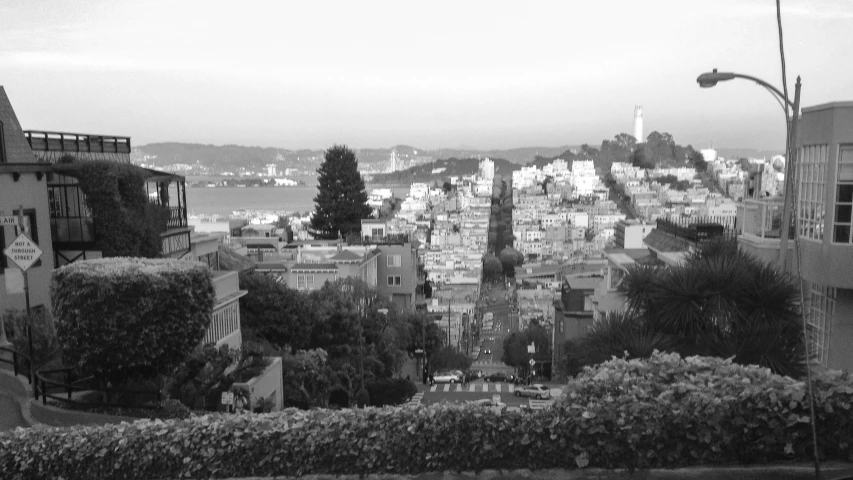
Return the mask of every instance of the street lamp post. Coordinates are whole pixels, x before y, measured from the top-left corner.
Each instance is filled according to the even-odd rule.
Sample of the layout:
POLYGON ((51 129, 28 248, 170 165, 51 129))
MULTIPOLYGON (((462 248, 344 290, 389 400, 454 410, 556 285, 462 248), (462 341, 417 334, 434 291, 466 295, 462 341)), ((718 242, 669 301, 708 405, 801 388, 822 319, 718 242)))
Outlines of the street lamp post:
POLYGON ((731 80, 737 78, 747 79, 754 82, 768 90, 777 100, 785 112, 787 132, 786 145, 785 190, 783 201, 783 207, 782 224, 780 230, 780 240, 779 263, 783 271, 787 271, 787 257, 789 234, 794 196, 794 186, 795 166, 797 154, 796 145, 800 100, 801 82, 799 75, 796 81, 794 99, 793 103, 785 98, 784 94, 780 90, 768 83, 758 78, 748 75, 729 72, 718 72, 716 68, 712 72, 703 73, 697 77, 697 82, 701 88, 709 88, 715 86, 718 82, 731 80), (789 106, 792 111, 789 117, 789 106))

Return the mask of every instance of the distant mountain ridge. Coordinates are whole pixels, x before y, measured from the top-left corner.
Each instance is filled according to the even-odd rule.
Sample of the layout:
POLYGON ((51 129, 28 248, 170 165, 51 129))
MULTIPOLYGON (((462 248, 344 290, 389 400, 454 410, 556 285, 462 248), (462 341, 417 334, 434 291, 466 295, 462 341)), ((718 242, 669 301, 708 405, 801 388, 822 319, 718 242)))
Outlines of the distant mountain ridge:
MULTIPOLYGON (((450 158, 443 159, 409 168, 405 170, 388 173, 371 175, 370 184, 392 184, 407 185, 413 183, 432 183, 436 181, 440 184, 446 179, 452 176, 470 175, 478 172, 480 158, 450 158)), ((490 158, 495 164, 495 175, 510 175, 514 171, 520 170, 522 165, 498 158, 490 158)))
MULTIPOLYGON (((134 146, 132 154, 133 161, 151 164, 157 167, 165 167, 169 165, 197 165, 220 172, 230 171, 236 173, 242 170, 261 171, 269 164, 276 164, 278 169, 293 168, 305 171, 315 171, 323 160, 324 150, 301 149, 295 150, 268 147, 228 145, 197 144, 174 142, 165 142, 134 146)), ((360 166, 375 171, 385 170, 390 165, 391 151, 396 151, 399 169, 449 158, 495 158, 504 159, 512 163, 524 164, 532 160, 538 155, 554 156, 573 147, 569 146, 547 147, 526 147, 504 150, 471 150, 447 148, 428 150, 406 145, 396 145, 389 148, 367 148, 355 150, 360 166)))

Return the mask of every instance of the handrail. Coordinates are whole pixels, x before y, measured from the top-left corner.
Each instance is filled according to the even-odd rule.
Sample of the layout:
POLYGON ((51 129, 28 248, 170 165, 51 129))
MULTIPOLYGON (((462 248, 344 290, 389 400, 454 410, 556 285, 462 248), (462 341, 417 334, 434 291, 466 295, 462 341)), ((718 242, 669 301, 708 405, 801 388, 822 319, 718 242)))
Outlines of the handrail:
MULTIPOLYGON (((28 384, 33 385, 32 362, 29 356, 25 354, 17 352, 14 348, 0 346, 0 351, 8 352, 12 354, 12 360, 5 359, 5 356, 0 356, 0 362, 11 364, 13 367, 13 372, 16 377, 19 375, 19 369, 22 373, 26 373, 28 384), (26 369, 24 369, 24 363, 18 360, 25 360, 26 369), (20 370, 19 368, 19 364, 21 364, 20 370)), ((36 384, 33 388, 35 399, 39 399, 39 392, 36 384)))
POLYGON ((81 382, 93 379, 91 376, 73 381, 69 380, 74 371, 68 367, 64 368, 40 371, 36 372, 36 380, 42 395, 42 401, 45 406, 48 398, 60 402, 68 404, 94 407, 121 408, 157 409, 162 401, 162 395, 160 391, 129 389, 123 389, 97 388, 78 385, 81 382), (83 391, 97 392, 108 394, 145 394, 156 398, 156 404, 152 405, 145 404, 139 405, 132 405, 125 403, 109 403, 73 400, 72 393, 83 391), (59 381, 45 377, 54 373, 66 373, 65 382, 59 381), (58 389, 63 390, 66 394, 67 398, 50 393, 58 389))

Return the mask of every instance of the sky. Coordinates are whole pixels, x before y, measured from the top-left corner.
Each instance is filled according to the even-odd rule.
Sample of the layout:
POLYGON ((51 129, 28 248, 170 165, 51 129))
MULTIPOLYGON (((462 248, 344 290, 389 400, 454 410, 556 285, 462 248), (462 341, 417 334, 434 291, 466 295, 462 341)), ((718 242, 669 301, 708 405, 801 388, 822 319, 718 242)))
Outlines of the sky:
MULTIPOLYGON (((783 89, 775 1, 763 0, 442 1, 243 1, 72 0, 45 2, 2 0, 0 7, 0 79, 25 129, 131 136, 134 145, 169 141, 321 149, 340 142, 354 148, 389 147, 400 143, 428 149, 466 146, 481 149, 596 144, 621 132, 632 133, 634 105, 643 105, 645 135, 654 130, 671 133, 677 142, 698 147, 784 149, 785 119, 781 106, 766 91, 749 81, 737 80, 700 90, 695 77, 713 68, 752 75, 783 89)), ((789 95, 793 98, 795 76, 802 75, 802 106, 853 99, 853 0, 781 0, 789 95)))

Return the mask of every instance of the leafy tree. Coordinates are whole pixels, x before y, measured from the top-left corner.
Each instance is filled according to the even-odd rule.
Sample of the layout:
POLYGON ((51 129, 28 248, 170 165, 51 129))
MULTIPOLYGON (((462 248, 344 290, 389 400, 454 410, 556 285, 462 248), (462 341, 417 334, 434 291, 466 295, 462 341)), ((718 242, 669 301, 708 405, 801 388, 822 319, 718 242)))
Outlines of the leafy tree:
POLYGON ((704 159, 704 157, 700 151, 693 150, 693 148, 689 147, 690 152, 688 155, 688 160, 691 165, 695 168, 697 172, 703 172, 707 171, 707 163, 704 159))
POLYGON ((360 220, 371 216, 372 210, 367 203, 367 195, 362 177, 358 171, 358 164, 354 152, 345 146, 335 145, 326 151, 325 160, 318 170, 318 193, 314 200, 316 208, 310 224, 317 238, 328 239, 338 238, 339 233, 344 237, 351 233, 358 233, 361 227, 360 220))
POLYGON ((501 262, 494 254, 488 253, 483 257, 483 276, 485 281, 496 282, 501 280, 503 269, 501 262))
POLYGON ((445 194, 447 194, 454 190, 454 186, 448 181, 445 181, 442 185, 442 189, 445 194))
POLYGON ((541 362, 547 362, 551 360, 550 336, 545 328, 537 324, 532 324, 523 331, 514 333, 504 339, 501 361, 507 365, 517 368, 521 368, 525 372, 529 371, 529 360, 532 358, 541 362), (535 345, 536 353, 530 354, 527 349, 531 343, 535 345))
POLYGON ((515 268, 522 265, 524 260, 523 254, 517 250, 511 247, 507 247, 500 251, 499 258, 505 275, 509 277, 514 277, 515 272, 515 268))
POLYGON ((279 283, 269 276, 253 273, 242 273, 240 277, 240 286, 249 292, 240 299, 241 325, 246 331, 246 337, 267 341, 276 348, 282 349, 288 346, 296 350, 311 348, 311 334, 314 321, 314 313, 305 296, 297 291, 279 283))
POLYGON ((288 407, 308 408, 315 407, 328 407, 329 392, 332 385, 331 370, 327 364, 327 353, 321 349, 313 349, 305 351, 297 351, 293 353, 285 352, 281 354, 282 360, 283 382, 283 406, 288 407))
POLYGON ((436 352, 430 360, 428 369, 432 372, 451 370, 460 370, 464 371, 470 369, 473 362, 471 358, 463 353, 456 351, 453 347, 447 346, 436 352))
POLYGON ((409 354, 414 355, 416 349, 424 349, 427 358, 430 358, 443 347, 446 341, 446 332, 437 325, 428 315, 419 312, 410 315, 407 317, 409 329, 408 342, 406 349, 409 354))

